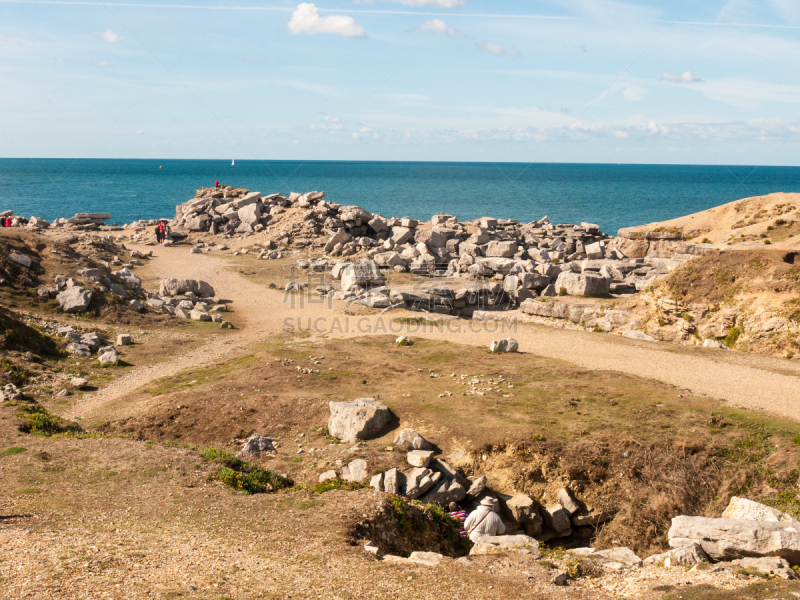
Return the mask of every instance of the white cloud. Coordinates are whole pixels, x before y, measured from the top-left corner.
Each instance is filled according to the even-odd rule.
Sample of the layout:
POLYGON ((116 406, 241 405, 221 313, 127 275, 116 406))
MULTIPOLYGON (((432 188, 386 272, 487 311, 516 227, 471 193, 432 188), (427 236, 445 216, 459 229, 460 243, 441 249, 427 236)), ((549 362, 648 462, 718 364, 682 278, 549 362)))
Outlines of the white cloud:
POLYGON ((640 87, 628 84, 622 84, 624 88, 623 91, 623 96, 626 100, 631 101, 643 101, 646 93, 645 89, 640 87))
POLYGON ((352 140, 358 141, 369 138, 378 138, 379 134, 373 128, 367 127, 362 127, 359 131, 352 134, 352 140))
POLYGON ((357 25, 351 16, 332 15, 324 18, 320 17, 317 7, 311 3, 300 3, 293 13, 288 25, 289 30, 292 35, 303 33, 309 34, 326 33, 331 33, 347 37, 365 37, 366 33, 363 28, 357 25))
POLYGON ((23 46, 24 42, 17 38, 12 36, 8 36, 0 38, 0 46, 23 46))
POLYGON ((142 135, 144 133, 143 130, 137 130, 136 133, 136 135, 142 135))
POLYGON ((480 42, 475 45, 482 51, 499 56, 520 56, 520 53, 515 47, 505 48, 499 44, 492 42, 480 42))
POLYGON ((663 73, 661 79, 664 81, 676 82, 681 83, 703 83, 704 80, 688 71, 681 74, 667 72, 663 73))
POLYGON ((96 66, 103 67, 109 66, 109 62, 107 61, 98 61, 94 63, 96 66))
POLYGON ((432 32, 438 34, 450 36, 461 36, 464 34, 456 29, 448 26, 445 22, 439 19, 433 19, 433 20, 423 23, 413 28, 413 30, 428 32, 432 32))
POLYGON ((389 0, 395 3, 399 3, 414 7, 429 7, 452 8, 458 8, 464 4, 463 0, 389 0))
POLYGON ((116 43, 124 39, 118 35, 110 29, 106 29, 101 35, 102 41, 109 43, 116 43))
POLYGON ((309 129, 319 131, 327 132, 333 134, 337 133, 343 129, 343 126, 339 118, 331 116, 325 116, 322 123, 314 124, 309 125, 309 129))

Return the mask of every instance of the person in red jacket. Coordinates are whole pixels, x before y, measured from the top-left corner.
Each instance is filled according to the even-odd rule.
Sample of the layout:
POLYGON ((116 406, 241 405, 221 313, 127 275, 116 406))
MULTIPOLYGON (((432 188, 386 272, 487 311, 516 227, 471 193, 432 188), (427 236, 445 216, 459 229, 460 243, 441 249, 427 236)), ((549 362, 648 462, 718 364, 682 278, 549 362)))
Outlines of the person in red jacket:
POLYGON ((12 227, 12 221, 10 217, 7 217, 5 220, 5 227, 12 227))
POLYGON ((221 187, 220 186, 220 184, 218 180, 216 180, 215 183, 215 188, 221 187))

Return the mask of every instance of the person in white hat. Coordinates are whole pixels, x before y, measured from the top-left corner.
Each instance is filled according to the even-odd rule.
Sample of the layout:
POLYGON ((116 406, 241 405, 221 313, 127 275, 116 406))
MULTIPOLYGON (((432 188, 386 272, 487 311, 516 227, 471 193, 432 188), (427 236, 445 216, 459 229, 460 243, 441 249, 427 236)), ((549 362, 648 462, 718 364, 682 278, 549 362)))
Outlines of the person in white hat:
POLYGON ((491 497, 486 497, 481 502, 478 508, 469 515, 464 523, 464 527, 469 536, 470 540, 475 544, 480 537, 498 535, 505 532, 505 527, 500 517, 497 513, 497 500, 491 497))

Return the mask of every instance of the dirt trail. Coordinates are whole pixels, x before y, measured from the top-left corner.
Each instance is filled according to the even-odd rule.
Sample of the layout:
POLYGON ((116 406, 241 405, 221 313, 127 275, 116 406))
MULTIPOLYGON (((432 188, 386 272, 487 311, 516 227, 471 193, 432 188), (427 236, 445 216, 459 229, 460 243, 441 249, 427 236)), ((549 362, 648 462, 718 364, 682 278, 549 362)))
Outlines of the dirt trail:
MULTIPOLYGON (((417 328, 410 335, 473 345, 488 345, 494 339, 512 336, 519 341, 520 351, 563 360, 585 368, 615 370, 672 384, 695 393, 727 400, 731 405, 766 411, 794 419, 800 415, 800 363, 734 352, 634 341, 619 336, 560 329, 539 325, 521 324, 515 332, 499 332, 494 324, 484 326, 468 321, 456 321, 452 327, 438 330, 417 328)), ((185 248, 159 248, 153 261, 138 274, 151 282, 164 277, 204 279, 213 285, 219 297, 232 300, 237 322, 244 325, 234 338, 214 336, 202 347, 171 358, 168 362, 132 370, 69 411, 68 417, 79 417, 156 379, 219 361, 284 330, 284 318, 307 329, 310 322, 317 328, 330 328, 336 318, 336 328, 324 331, 328 337, 350 337, 362 335, 396 333, 398 324, 390 321, 404 312, 387 315, 347 316, 340 306, 330 309, 320 304, 306 304, 302 309, 283 302, 283 294, 252 282, 235 272, 231 264, 212 255, 190 255, 185 248)))

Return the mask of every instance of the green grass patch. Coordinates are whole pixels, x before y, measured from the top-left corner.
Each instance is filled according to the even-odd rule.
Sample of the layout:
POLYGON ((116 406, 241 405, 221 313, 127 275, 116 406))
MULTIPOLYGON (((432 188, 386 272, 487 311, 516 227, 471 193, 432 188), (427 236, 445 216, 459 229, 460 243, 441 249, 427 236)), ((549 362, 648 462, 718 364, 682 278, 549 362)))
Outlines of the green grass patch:
POLYGON ((216 479, 237 490, 249 494, 273 492, 291 487, 293 483, 290 479, 273 471, 261 468, 238 458, 226 451, 211 447, 203 451, 201 455, 204 460, 223 465, 212 479, 216 479))
POLYGON ((0 456, 10 456, 20 454, 26 452, 27 450, 26 448, 18 447, 10 447, 0 451, 0 456))

